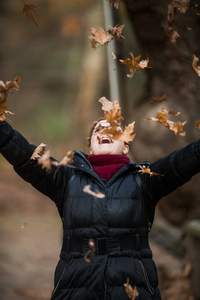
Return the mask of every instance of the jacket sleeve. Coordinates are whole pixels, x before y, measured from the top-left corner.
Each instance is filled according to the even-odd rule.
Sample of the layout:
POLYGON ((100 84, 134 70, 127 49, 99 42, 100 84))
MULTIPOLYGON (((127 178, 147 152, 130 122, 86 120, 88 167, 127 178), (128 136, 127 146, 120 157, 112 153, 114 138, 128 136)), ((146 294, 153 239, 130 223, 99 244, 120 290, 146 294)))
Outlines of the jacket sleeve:
POLYGON ((152 164, 150 166, 151 171, 156 173, 158 175, 150 176, 146 176, 143 178, 151 196, 151 198, 155 205, 163 197, 174 191, 177 188, 187 182, 195 175, 200 171, 200 140, 194 142, 179 150, 173 152, 169 155, 165 157, 158 160, 152 164))
POLYGON ((36 146, 30 144, 19 132, 15 130, 5 121, 0 122, 0 151, 9 163, 13 165, 15 171, 26 181, 30 183, 37 189, 44 194, 53 200, 58 205, 62 200, 64 193, 65 186, 62 182, 67 182, 70 176, 71 168, 65 167, 60 168, 56 175, 55 174, 56 167, 52 166, 51 171, 47 172, 38 165, 37 161, 30 159, 36 147, 36 146))

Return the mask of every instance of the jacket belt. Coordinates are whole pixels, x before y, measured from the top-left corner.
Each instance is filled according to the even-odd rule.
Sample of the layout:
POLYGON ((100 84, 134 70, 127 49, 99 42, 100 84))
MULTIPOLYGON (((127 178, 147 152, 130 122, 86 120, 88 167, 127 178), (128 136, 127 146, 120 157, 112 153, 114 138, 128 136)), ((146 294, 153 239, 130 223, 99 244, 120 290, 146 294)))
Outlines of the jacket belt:
MULTIPOLYGON (((147 235, 142 236, 138 234, 137 236, 137 234, 133 236, 114 237, 96 238, 92 239, 94 243, 96 251, 94 252, 97 254, 104 254, 108 253, 112 251, 135 250, 138 251, 142 249, 149 249, 149 244, 147 235)), ((85 253, 90 249, 89 244, 89 239, 72 237, 65 237, 64 236, 63 241, 62 251, 67 253, 74 252, 80 252, 85 253)))

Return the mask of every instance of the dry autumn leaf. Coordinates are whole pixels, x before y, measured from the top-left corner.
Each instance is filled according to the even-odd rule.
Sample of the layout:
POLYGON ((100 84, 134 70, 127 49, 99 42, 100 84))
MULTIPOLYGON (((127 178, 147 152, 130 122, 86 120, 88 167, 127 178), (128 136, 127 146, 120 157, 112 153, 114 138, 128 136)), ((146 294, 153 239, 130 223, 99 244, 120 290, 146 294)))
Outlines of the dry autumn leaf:
POLYGON ((130 54, 132 58, 131 59, 127 58, 128 59, 122 60, 120 59, 121 64, 126 64, 130 71, 130 74, 127 74, 127 77, 132 78, 136 71, 139 69, 149 68, 148 65, 149 61, 148 57, 146 60, 143 60, 139 62, 139 61, 141 57, 141 55, 140 55, 136 57, 135 58, 132 52, 129 52, 129 54, 130 54))
POLYGON ((197 74, 199 77, 200 75, 200 66, 197 65, 197 64, 199 60, 194 53, 193 58, 192 66, 194 70, 197 74))
POLYGON ((151 103, 150 104, 160 103, 167 100, 168 98, 169 97, 165 94, 162 94, 164 95, 160 98, 157 98, 153 97, 153 99, 151 103))
POLYGON ((111 29, 108 30, 109 35, 110 34, 115 38, 120 41, 122 40, 120 39, 125 37, 122 36, 123 27, 124 29, 125 25, 126 24, 120 25, 119 24, 117 25, 111 29))
POLYGON ((50 157, 50 150, 47 150, 40 158, 39 156, 38 163, 38 164, 42 166, 42 170, 43 168, 47 173, 50 169, 51 170, 52 161, 50 157))
POLYGON ((88 260, 88 256, 96 251, 95 245, 93 239, 90 238, 89 241, 89 243, 88 243, 90 247, 90 249, 84 256, 85 261, 89 263, 90 262, 92 261, 89 259, 88 260))
POLYGON ((199 129, 200 129, 200 120, 196 120, 195 122, 195 126, 199 129))
POLYGON ((35 13, 38 17, 40 15, 38 9, 37 11, 37 6, 31 4, 29 5, 30 4, 25 4, 23 8, 23 9, 22 13, 26 13, 27 18, 28 22, 31 18, 37 27, 38 27, 38 26, 35 15, 34 15, 35 13))
POLYGON ((32 155, 31 158, 31 159, 35 160, 39 159, 45 152, 46 150, 46 144, 42 143, 35 149, 35 150, 32 155))
POLYGON ((164 175, 158 173, 152 172, 148 164, 146 167, 145 165, 141 166, 142 165, 137 165, 135 166, 140 168, 140 170, 135 171, 143 174, 147 174, 151 176, 150 177, 159 175, 162 176, 164 175))
POLYGON ((117 10, 119 7, 119 0, 109 0, 110 5, 111 7, 114 6, 117 10))
POLYGON ((103 198, 106 196, 104 194, 99 191, 94 192, 94 191, 91 190, 91 185, 88 185, 84 186, 83 190, 84 192, 89 194, 97 198, 103 198))
POLYGON ((127 282, 124 284, 125 288, 125 290, 127 294, 131 300, 135 300, 136 297, 139 296, 139 292, 137 290, 136 285, 133 290, 132 286, 129 284, 129 278, 127 278, 127 282))
POLYGON ((73 161, 74 156, 73 151, 69 150, 71 151, 68 151, 66 155, 60 162, 54 161, 52 162, 52 166, 53 165, 57 166, 57 168, 54 174, 54 179, 58 171, 61 166, 66 166, 66 165, 70 167, 74 167, 71 164, 73 161))
POLYGON ((89 40, 90 38, 91 44, 93 49, 96 49, 96 44, 98 43, 102 45, 103 45, 107 44, 110 40, 110 35, 107 34, 103 28, 103 26, 102 26, 97 29, 93 27, 91 29, 92 36, 88 36, 89 40))
POLYGON ((136 134, 133 134, 135 122, 133 122, 127 126, 126 125, 124 130, 122 130, 121 123, 122 119, 123 121, 123 117, 121 115, 121 108, 117 100, 114 103, 104 97, 103 97, 99 99, 99 101, 102 105, 102 109, 104 113, 106 120, 110 125, 111 126, 108 126, 103 129, 103 133, 112 136, 113 139, 123 141, 127 144, 133 140, 136 134))
POLYGON ((24 229, 27 224, 26 221, 21 227, 21 229, 24 229))
POLYGON ((21 76, 20 78, 19 76, 15 78, 14 81, 6 81, 6 83, 5 83, 2 81, 0 81, 0 121, 4 121, 6 118, 7 114, 13 114, 12 112, 8 111, 6 105, 8 96, 10 89, 14 89, 18 91, 19 87, 19 83, 21 80, 21 76))
POLYGON ((184 122, 179 122, 181 121, 175 122, 171 121, 167 119, 168 114, 175 115, 173 116, 177 116, 181 113, 179 112, 175 112, 171 109, 170 111, 166 111, 163 107, 161 111, 162 112, 157 113, 157 114, 156 118, 152 117, 144 119, 145 121, 147 120, 151 120, 160 123, 166 127, 171 131, 175 133, 175 135, 183 136, 187 133, 183 132, 183 127, 186 123, 186 121, 184 122))
POLYGON ((176 9, 172 3, 171 3, 169 5, 168 3, 167 19, 167 23, 166 28, 165 30, 167 35, 170 39, 173 45, 174 44, 175 44, 177 39, 179 36, 178 32, 175 29, 174 31, 173 25, 175 21, 176 11, 176 9))

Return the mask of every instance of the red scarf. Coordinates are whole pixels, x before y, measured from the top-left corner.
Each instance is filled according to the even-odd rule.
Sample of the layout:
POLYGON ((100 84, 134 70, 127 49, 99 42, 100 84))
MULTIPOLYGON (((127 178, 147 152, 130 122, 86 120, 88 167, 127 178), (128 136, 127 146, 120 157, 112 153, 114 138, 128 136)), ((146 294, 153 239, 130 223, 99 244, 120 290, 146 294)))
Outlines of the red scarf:
POLYGON ((118 170, 130 162, 130 159, 125 155, 112 154, 110 155, 94 155, 92 154, 88 156, 88 160, 91 164, 93 168, 94 171, 98 174, 100 178, 105 179, 108 181, 110 180, 112 176, 116 174, 118 170))

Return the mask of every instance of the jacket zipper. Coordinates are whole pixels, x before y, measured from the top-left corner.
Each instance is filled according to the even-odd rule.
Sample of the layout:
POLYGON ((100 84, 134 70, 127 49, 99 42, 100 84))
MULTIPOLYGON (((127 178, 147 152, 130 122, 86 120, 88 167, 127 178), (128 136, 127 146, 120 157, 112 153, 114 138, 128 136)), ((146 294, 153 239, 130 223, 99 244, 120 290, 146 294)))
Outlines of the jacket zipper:
POLYGON ((154 290, 149 281, 149 278, 145 268, 141 260, 139 260, 140 265, 145 279, 146 284, 151 295, 155 294, 154 293, 154 290))

